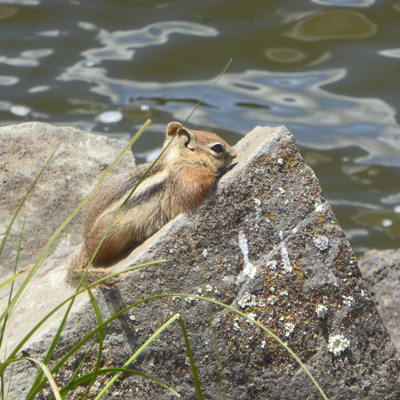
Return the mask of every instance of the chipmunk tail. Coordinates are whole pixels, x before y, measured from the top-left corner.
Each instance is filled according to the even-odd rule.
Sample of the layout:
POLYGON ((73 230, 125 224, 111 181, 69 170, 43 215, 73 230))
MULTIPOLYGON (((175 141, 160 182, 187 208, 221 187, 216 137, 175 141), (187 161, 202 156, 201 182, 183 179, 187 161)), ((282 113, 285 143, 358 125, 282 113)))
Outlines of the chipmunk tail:
MULTIPOLYGON (((80 283, 84 275, 84 279, 82 284, 84 288, 85 287, 97 281, 107 277, 110 274, 97 268, 93 271, 90 266, 89 270, 85 274, 85 270, 89 261, 85 255, 80 252, 73 260, 70 265, 68 269, 67 275, 65 279, 66 284, 76 288, 80 283)), ((108 287, 116 283, 116 278, 112 279, 109 279, 99 284, 99 286, 108 287)))
MULTIPOLYGON (((97 271, 89 270, 85 275, 83 280, 82 287, 85 287, 96 282, 97 281, 107 277, 109 275, 106 273, 101 271, 97 271)), ((81 281, 84 274, 84 270, 78 270, 70 269, 67 274, 66 281, 67 285, 74 287, 78 287, 78 286, 81 281)), ((109 279, 98 285, 104 287, 109 287, 115 283, 115 279, 109 279)))

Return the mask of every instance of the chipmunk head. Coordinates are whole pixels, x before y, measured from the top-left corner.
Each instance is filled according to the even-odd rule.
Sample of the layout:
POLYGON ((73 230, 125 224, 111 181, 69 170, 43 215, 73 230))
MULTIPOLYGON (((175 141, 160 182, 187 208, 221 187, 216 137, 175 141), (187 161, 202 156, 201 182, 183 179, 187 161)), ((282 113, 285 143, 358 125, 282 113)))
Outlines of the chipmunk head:
POLYGON ((237 152, 231 146, 218 136, 212 133, 204 131, 189 130, 178 122, 172 122, 167 125, 166 144, 177 134, 173 148, 169 153, 169 157, 173 158, 178 157, 180 161, 206 168, 215 173, 221 169, 230 165, 233 159, 237 157, 237 152))

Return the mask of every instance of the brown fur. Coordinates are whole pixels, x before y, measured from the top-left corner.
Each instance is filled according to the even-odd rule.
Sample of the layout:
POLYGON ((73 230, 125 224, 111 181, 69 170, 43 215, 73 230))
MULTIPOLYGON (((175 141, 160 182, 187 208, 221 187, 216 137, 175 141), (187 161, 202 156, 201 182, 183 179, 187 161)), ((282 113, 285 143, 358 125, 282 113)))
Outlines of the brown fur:
MULTIPOLYGON (((198 206, 204 198, 214 183, 218 172, 229 165, 236 156, 236 151, 221 138, 211 132, 189 130, 177 122, 171 122, 167 128, 165 148, 177 132, 176 137, 156 164, 139 186, 116 218, 93 261, 94 266, 101 266, 114 261, 126 250, 141 243, 174 217, 198 206)), ((88 202, 85 217, 83 241, 81 252, 71 265, 68 279, 69 283, 74 284, 90 260, 113 217, 123 202, 149 167, 151 163, 145 163, 105 180, 88 202)))

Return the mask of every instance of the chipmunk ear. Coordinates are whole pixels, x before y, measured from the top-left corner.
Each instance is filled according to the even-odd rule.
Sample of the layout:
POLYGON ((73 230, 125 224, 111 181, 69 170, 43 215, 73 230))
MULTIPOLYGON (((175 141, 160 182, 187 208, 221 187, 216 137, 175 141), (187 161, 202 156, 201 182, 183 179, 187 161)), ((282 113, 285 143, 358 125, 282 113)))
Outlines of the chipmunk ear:
POLYGON ((181 145, 189 149, 190 150, 194 150, 196 141, 195 135, 190 131, 184 127, 183 127, 181 123, 175 121, 170 123, 169 123, 167 127, 167 139, 172 139, 172 138, 176 133, 179 130, 178 134, 178 138, 181 145))
POLYGON ((176 121, 172 122, 170 122, 167 127, 166 136, 167 140, 171 140, 174 135, 175 135, 177 130, 182 127, 182 124, 176 121))

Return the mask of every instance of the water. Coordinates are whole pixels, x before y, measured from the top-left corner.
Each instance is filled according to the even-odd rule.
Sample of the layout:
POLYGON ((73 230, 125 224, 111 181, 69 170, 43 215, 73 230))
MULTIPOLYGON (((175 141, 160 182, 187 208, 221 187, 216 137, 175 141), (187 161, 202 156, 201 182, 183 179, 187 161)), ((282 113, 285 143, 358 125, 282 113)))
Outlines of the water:
POLYGON ((256 125, 286 125, 295 136, 303 156, 319 177, 321 185, 352 245, 358 254, 372 248, 382 249, 399 247, 400 227, 400 129, 397 110, 400 90, 399 68, 400 2, 380 0, 254 0, 250 2, 239 0, 112 1, 96 0, 75 1, 57 0, 0 0, 0 121, 2 125, 34 120, 60 125, 72 125, 86 130, 127 140, 148 117, 153 120, 152 126, 133 149, 139 161, 145 161, 162 143, 166 124, 172 120, 184 120, 231 58, 233 62, 225 75, 191 119, 189 126, 213 130, 233 143, 256 125))

